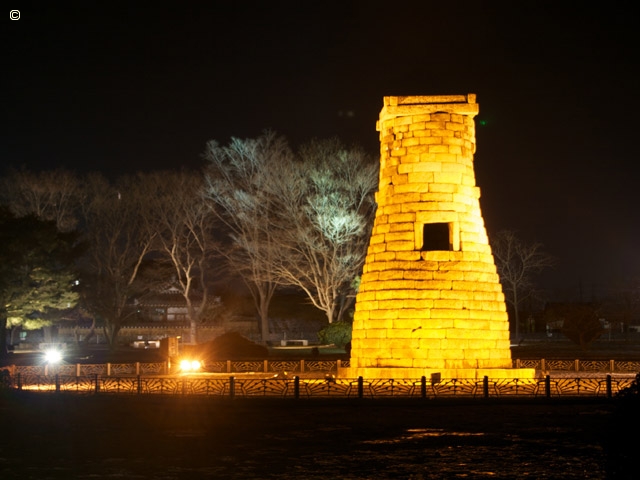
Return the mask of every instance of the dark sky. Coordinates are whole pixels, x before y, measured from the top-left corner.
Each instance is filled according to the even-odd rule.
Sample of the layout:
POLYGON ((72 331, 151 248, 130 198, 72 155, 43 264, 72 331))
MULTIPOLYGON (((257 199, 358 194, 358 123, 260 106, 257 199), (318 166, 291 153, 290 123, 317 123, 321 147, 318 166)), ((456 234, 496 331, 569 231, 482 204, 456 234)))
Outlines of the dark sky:
POLYGON ((108 174, 199 165, 206 141, 214 139, 226 144, 230 137, 253 137, 270 128, 288 137, 294 146, 315 137, 338 136, 348 143, 356 143, 378 155, 378 136, 374 126, 385 95, 477 94, 479 105, 476 171, 485 221, 490 232, 506 228, 517 230, 525 241, 539 241, 560 263, 544 277, 545 285, 590 292, 625 281, 640 274, 640 227, 638 216, 638 90, 637 15, 630 5, 596 6, 560 2, 440 1, 302 1, 100 2, 24 2, 16 0, 5 10, 2 26, 3 95, 0 154, 4 165, 46 169, 62 166, 83 171, 99 170, 108 174), (10 20, 10 9, 20 10, 20 20, 10 20))

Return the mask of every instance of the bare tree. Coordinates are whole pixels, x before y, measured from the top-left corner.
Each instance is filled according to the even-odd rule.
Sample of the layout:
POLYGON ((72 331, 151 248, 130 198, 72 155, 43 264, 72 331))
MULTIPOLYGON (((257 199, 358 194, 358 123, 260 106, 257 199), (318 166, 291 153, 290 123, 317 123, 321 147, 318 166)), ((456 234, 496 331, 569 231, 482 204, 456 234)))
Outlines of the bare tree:
POLYGON ((190 343, 197 344, 197 325, 207 313, 210 305, 210 298, 207 286, 207 275, 211 276, 216 267, 214 260, 219 249, 214 234, 215 219, 210 207, 202 198, 204 179, 200 173, 182 171, 180 172, 157 172, 147 176, 148 197, 152 207, 145 221, 148 225, 148 231, 157 231, 156 242, 157 248, 168 262, 173 273, 174 285, 178 287, 185 301, 190 325, 190 343))
POLYGON ((81 190, 80 182, 76 175, 68 171, 60 169, 35 173, 24 169, 20 170, 10 170, 6 176, 2 178, 0 191, 5 202, 16 216, 34 215, 41 220, 54 221, 59 231, 66 232, 73 230, 77 224, 77 208, 80 200, 81 190))
POLYGON ((139 184, 140 178, 122 177, 113 186, 101 175, 94 175, 87 178, 85 200, 83 204, 83 225, 86 230, 87 254, 82 265, 85 274, 82 284, 82 290, 88 310, 104 320, 104 332, 111 348, 115 348, 118 333, 125 322, 134 312, 127 306, 130 299, 145 289, 139 282, 144 259, 151 250, 155 234, 144 227, 150 205, 139 184))
POLYGON ((542 250, 543 245, 539 243, 524 243, 513 231, 504 230, 497 233, 491 240, 492 251, 496 262, 497 270, 504 290, 506 301, 513 307, 515 320, 515 337, 519 337, 519 327, 520 323, 519 312, 522 303, 533 295, 535 291, 532 276, 546 268, 553 267, 557 260, 542 250))
POLYGON ((269 185, 288 181, 287 168, 292 162, 292 154, 285 140, 269 132, 255 139, 232 139, 228 146, 222 146, 214 141, 208 142, 204 156, 209 163, 206 173, 204 197, 213 203, 212 210, 226 228, 229 242, 221 250, 231 268, 240 276, 250 292, 258 314, 262 340, 267 342, 269 333, 268 310, 278 283, 274 268, 278 245, 276 238, 278 232, 275 212, 282 208, 281 200, 271 195, 269 185))
POLYGON ((561 330, 564 335, 570 340, 578 345, 584 350, 588 349, 592 343, 600 337, 604 331, 603 326, 599 320, 600 314, 600 309, 598 305, 593 303, 572 303, 558 303, 549 305, 545 313, 545 318, 548 323, 562 324, 561 330))
POLYGON ((281 191, 277 194, 282 198, 286 198, 285 207, 281 212, 281 233, 276 237, 280 247, 277 267, 278 280, 282 283, 298 287, 304 291, 313 305, 325 312, 329 323, 341 320, 345 310, 355 301, 355 290, 365 257, 375 208, 374 194, 378 181, 378 164, 358 149, 345 149, 338 140, 313 141, 301 149, 299 162, 286 183, 275 184, 281 191))

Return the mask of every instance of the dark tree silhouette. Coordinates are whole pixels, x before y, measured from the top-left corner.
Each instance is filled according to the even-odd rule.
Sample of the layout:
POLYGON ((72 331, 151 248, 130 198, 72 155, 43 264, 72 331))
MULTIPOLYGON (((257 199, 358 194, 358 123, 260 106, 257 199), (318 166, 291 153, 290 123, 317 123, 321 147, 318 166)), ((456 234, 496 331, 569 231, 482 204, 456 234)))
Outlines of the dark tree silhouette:
POLYGON ((7 327, 20 327, 28 329, 40 328, 50 324, 51 320, 46 318, 46 314, 55 311, 74 307, 78 300, 78 295, 74 290, 74 282, 77 277, 72 267, 77 243, 75 234, 59 232, 54 222, 44 222, 31 215, 16 218, 6 207, 0 207, 0 306, 0 355, 6 354, 7 327))

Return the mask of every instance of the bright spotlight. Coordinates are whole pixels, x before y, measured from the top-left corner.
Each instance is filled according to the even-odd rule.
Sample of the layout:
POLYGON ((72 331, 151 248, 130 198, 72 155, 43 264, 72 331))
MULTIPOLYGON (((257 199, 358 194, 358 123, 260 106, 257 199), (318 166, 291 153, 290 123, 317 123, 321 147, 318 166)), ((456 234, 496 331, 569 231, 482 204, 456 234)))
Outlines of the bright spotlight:
POLYGON ((46 362, 50 364, 54 364, 58 363, 62 361, 62 355, 60 351, 55 349, 51 349, 46 351, 45 352, 45 358, 46 362))
POLYGON ((181 360, 180 364, 180 368, 183 372, 192 371, 199 371, 202 366, 201 362, 197 360, 190 360, 184 359, 186 360, 181 360))

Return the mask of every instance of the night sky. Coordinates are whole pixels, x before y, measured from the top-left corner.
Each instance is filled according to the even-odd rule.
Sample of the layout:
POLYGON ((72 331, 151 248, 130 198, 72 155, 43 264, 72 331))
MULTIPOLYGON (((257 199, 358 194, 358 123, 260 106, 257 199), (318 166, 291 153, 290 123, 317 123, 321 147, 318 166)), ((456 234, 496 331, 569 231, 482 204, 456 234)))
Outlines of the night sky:
POLYGON ((208 139, 226 143, 230 137, 255 137, 268 128, 286 136, 294 147, 313 138, 337 136, 378 156, 379 146, 375 125, 384 95, 478 94, 476 173, 488 232, 514 228, 524 240, 544 243, 546 251, 558 258, 558 266, 542 277, 543 286, 583 291, 586 297, 640 277, 638 202, 638 92, 637 13, 629 5, 617 7, 566 2, 318 1, 246 1, 146 2, 16 2, 6 6, 1 22, 3 96, 0 153, 3 166, 24 166, 34 170, 61 167, 83 171, 98 170, 115 177, 118 173, 202 165, 201 154, 208 139), (10 9, 20 10, 20 20, 10 20, 10 9))

